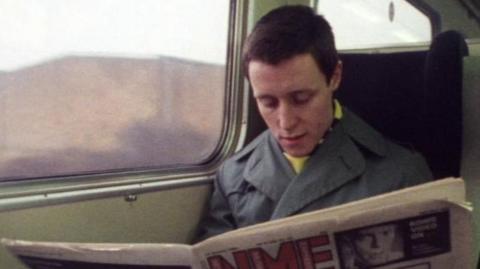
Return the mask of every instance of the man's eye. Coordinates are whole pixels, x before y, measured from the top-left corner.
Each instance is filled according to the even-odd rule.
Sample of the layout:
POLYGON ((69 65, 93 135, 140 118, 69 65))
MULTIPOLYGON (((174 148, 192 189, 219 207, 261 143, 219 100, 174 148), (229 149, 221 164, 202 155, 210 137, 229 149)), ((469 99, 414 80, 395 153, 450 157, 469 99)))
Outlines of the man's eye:
POLYGON ((268 108, 274 108, 277 104, 277 103, 276 99, 269 97, 261 97, 263 98, 259 98, 258 100, 261 105, 268 108))
POLYGON ((297 104, 304 104, 308 102, 311 98, 312 94, 311 93, 301 92, 302 93, 298 93, 294 94, 292 98, 294 103, 297 104))

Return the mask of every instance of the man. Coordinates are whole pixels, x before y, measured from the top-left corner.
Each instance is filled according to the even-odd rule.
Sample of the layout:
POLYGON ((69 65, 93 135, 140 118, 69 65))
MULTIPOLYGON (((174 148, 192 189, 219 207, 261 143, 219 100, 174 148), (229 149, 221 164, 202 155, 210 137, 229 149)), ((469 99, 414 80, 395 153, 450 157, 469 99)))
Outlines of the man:
POLYGON ((400 260, 405 257, 404 250, 403 237, 401 234, 401 229, 395 224, 388 224, 366 228, 342 235, 339 241, 340 255, 343 266, 342 268, 349 269, 371 268, 373 266, 383 265, 387 263, 400 260))
POLYGON ((327 21, 307 6, 284 6, 270 12, 260 20, 248 38, 244 47, 243 60, 246 75, 250 82, 257 105, 268 129, 243 149, 223 164, 216 177, 208 214, 203 221, 200 230, 200 239, 245 226, 356 200, 424 182, 432 177, 427 165, 419 154, 392 143, 335 100, 333 96, 341 81, 342 65, 335 48, 333 34, 327 21))

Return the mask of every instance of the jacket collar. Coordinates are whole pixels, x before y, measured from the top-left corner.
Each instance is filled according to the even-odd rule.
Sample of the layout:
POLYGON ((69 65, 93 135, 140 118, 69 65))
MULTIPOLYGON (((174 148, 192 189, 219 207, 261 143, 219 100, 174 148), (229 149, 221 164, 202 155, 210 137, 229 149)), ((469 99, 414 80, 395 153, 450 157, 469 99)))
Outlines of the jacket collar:
POLYGON ((269 130, 264 137, 262 143, 259 143, 258 145, 252 153, 246 165, 243 175, 244 179, 277 203, 279 201, 284 191, 290 183, 292 179, 296 176, 284 156, 278 144, 269 130))
POLYGON ((370 151, 370 152, 382 157, 386 156, 386 152, 387 152, 385 139, 383 136, 355 114, 349 111, 347 108, 343 107, 344 112, 342 120, 340 122, 343 127, 345 132, 356 144, 360 146, 364 149, 370 151))

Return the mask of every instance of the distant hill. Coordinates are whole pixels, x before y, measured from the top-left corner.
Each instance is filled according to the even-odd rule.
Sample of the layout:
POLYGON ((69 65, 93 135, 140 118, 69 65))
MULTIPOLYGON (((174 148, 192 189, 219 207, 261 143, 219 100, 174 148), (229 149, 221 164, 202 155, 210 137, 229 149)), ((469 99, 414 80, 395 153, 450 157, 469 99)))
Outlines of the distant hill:
POLYGON ((13 72, 0 74, 0 123, 1 133, 0 178, 42 176, 57 174, 67 174, 93 170, 113 170, 128 167, 154 167, 165 164, 186 163, 196 162, 207 157, 215 147, 222 128, 225 68, 221 66, 171 58, 145 59, 87 57, 65 57, 13 72))

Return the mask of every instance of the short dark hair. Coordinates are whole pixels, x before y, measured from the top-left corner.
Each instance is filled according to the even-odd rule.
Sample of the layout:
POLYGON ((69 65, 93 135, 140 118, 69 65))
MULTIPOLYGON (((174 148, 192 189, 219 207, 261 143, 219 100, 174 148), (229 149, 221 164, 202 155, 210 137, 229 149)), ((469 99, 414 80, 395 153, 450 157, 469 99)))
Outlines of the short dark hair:
POLYGON ((251 61, 256 60, 269 64, 275 65, 296 55, 307 53, 311 53, 319 68, 325 75, 328 83, 329 82, 339 59, 335 46, 334 38, 331 27, 324 17, 315 13, 313 9, 309 7, 300 5, 288 5, 277 8, 271 11, 260 19, 247 39, 244 45, 242 58, 244 71, 247 78, 249 79, 248 68, 251 61))

